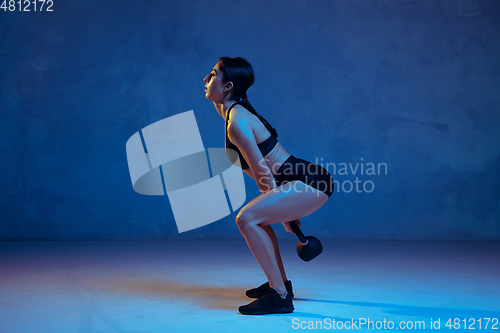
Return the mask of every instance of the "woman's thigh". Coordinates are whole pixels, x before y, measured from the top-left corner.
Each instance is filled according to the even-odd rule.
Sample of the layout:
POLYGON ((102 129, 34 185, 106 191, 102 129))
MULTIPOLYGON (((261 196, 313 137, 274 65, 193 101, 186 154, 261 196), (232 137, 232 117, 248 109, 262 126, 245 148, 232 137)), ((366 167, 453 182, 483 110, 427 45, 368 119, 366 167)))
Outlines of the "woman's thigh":
POLYGON ((261 226, 265 226, 271 224, 292 221, 308 215, 315 211, 325 203, 329 197, 324 193, 300 181, 292 181, 262 194, 251 201, 240 210, 237 217, 238 223, 248 224, 251 223, 261 226))

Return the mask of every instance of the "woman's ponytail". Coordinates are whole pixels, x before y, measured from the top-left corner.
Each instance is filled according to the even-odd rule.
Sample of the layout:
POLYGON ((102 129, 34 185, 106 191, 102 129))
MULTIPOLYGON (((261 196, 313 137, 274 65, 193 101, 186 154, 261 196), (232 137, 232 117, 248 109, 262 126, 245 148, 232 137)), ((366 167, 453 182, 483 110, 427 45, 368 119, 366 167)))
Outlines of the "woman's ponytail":
POLYGON ((253 114, 258 117, 271 134, 272 135, 276 138, 278 137, 278 134, 275 128, 271 126, 267 120, 259 114, 256 111, 249 101, 245 94, 244 98, 242 98, 239 102, 239 104, 246 108, 248 110, 253 114))

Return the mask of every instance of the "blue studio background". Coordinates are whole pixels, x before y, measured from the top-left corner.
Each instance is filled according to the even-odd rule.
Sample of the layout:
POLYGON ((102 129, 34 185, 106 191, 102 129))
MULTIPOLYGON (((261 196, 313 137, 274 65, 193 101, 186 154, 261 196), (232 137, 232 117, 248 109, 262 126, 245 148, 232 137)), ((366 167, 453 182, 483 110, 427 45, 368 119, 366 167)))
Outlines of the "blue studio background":
MULTIPOLYGON (((251 102, 278 130, 280 143, 295 156, 332 165, 327 167, 339 184, 334 195, 320 210, 302 220, 304 232, 325 239, 500 240, 500 2, 457 0, 431 1, 388 0, 384 1, 260 1, 60 1, 54 0, 53 12, 0 12, 0 220, 0 240, 242 239, 234 221, 235 214, 196 230, 178 234, 167 197, 139 195, 132 190, 124 145, 132 134, 153 122, 189 110, 194 110, 205 147, 224 147, 224 122, 204 95, 204 77, 221 56, 244 56, 254 67, 257 80, 248 93, 251 102), (365 174, 370 162, 376 166, 377 174, 365 174)), ((247 201, 258 195, 257 187, 246 175, 247 201)), ((278 237, 291 237, 278 225, 278 237)))

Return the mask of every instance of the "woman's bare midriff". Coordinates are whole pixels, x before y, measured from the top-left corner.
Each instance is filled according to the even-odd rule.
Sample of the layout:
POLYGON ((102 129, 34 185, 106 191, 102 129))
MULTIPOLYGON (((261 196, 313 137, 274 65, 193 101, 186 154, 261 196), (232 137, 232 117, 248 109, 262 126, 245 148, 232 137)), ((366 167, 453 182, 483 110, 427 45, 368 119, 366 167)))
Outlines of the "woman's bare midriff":
MULTIPOLYGON (((288 153, 279 142, 275 146, 264 158, 266 164, 273 175, 274 176, 281 166, 288 158, 291 154, 288 153)), ((251 178, 255 179, 252 170, 249 168, 244 170, 251 178)))
POLYGON ((288 157, 292 155, 288 153, 279 142, 276 145, 264 158, 268 167, 271 171, 274 176, 281 166, 288 158, 288 157))

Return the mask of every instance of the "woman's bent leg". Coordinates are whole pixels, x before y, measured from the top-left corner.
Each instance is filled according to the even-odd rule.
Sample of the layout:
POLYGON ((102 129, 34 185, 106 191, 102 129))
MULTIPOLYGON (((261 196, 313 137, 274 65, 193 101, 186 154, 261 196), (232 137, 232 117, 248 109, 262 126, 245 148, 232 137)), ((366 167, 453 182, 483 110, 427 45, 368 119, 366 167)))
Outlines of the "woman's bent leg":
POLYGON ((277 291, 283 298, 287 293, 281 273, 273 243, 269 234, 263 229, 267 225, 295 220, 303 217, 315 211, 327 201, 328 196, 322 192, 315 189, 310 186, 298 181, 293 181, 288 184, 293 185, 293 190, 281 186, 263 194, 254 199, 241 209, 236 218, 236 222, 250 249, 254 256, 257 260, 267 277, 271 287, 277 291))
POLYGON ((272 241, 274 250, 276 257, 277 262, 279 267, 281 276, 284 282, 288 280, 286 275, 281 257, 279 248, 276 236, 274 231, 271 226, 272 225, 268 225, 263 227, 263 228, 267 233, 272 241))

